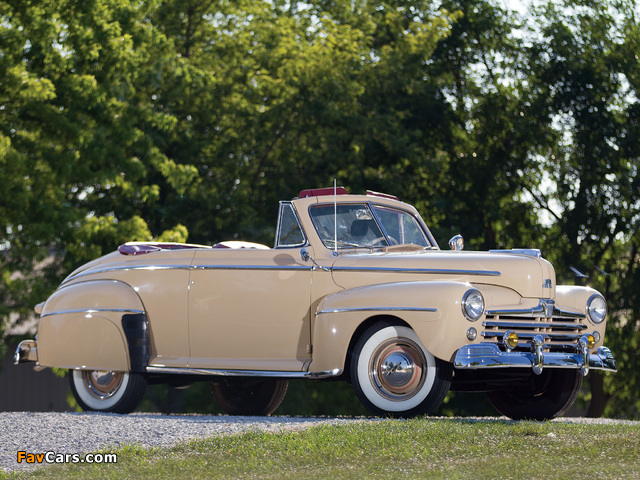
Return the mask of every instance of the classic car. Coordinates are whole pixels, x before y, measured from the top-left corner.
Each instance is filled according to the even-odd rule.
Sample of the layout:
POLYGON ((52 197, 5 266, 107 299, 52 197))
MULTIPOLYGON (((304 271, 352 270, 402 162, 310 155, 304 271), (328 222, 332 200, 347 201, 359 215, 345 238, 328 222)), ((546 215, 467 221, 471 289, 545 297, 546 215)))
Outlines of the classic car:
POLYGON ((349 195, 344 188, 306 189, 291 201, 281 201, 274 248, 248 242, 224 242, 211 246, 186 244, 130 243, 73 271, 50 297, 34 309, 40 316, 36 340, 22 341, 15 352, 15 362, 35 362, 35 368, 55 367, 69 369, 70 386, 79 405, 86 410, 126 413, 138 407, 148 383, 162 382, 181 387, 198 380, 210 381, 217 403, 229 414, 268 415, 282 402, 290 379, 341 379, 351 382, 360 401, 375 415, 406 417, 431 413, 441 404, 449 390, 486 392, 498 412, 513 419, 550 419, 563 413, 573 402, 589 369, 617 371, 612 351, 603 346, 607 312, 605 298, 592 287, 557 285, 554 267, 534 249, 497 250, 485 252, 464 251, 460 235, 451 239, 450 250, 442 251, 415 208, 389 195, 369 191, 364 195, 349 195))

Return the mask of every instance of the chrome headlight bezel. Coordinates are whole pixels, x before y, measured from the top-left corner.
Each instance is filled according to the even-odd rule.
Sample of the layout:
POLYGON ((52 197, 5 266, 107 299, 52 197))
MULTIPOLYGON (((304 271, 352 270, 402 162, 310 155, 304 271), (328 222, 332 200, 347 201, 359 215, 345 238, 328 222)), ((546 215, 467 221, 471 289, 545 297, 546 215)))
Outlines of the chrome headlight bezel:
POLYGON ((586 310, 587 316, 591 322, 595 325, 599 325, 606 319, 607 313, 607 306, 606 301, 602 295, 598 294, 593 294, 587 301, 586 306, 586 310))
POLYGON ((480 319, 484 313, 485 305, 484 298, 481 292, 476 289, 468 289, 462 297, 461 307, 462 305, 462 311, 466 319, 472 322, 474 322, 480 319))

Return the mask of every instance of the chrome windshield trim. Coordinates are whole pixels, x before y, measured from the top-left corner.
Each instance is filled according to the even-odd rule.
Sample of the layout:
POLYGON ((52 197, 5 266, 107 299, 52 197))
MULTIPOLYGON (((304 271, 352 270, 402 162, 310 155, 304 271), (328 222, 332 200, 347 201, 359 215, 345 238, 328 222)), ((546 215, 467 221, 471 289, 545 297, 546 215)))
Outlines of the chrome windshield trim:
POLYGON ((425 312, 434 313, 438 311, 436 308, 432 308, 410 307, 354 307, 352 308, 341 308, 325 310, 320 311, 315 313, 316 317, 318 315, 336 313, 354 312, 375 311, 381 311, 385 312, 394 311, 425 312))
POLYGON ((540 299, 539 304, 535 307, 527 309, 505 309, 487 310, 485 313, 486 316, 507 316, 524 317, 545 318, 549 317, 558 318, 570 318, 581 319, 587 317, 584 313, 562 309, 556 306, 554 300, 548 299, 540 299))
POLYGON ((501 272, 497 271, 481 270, 439 269, 417 268, 385 267, 333 267, 333 271, 367 272, 394 273, 426 274, 447 275, 465 275, 488 276, 496 277, 501 276, 501 272))
POLYGON ((201 375, 224 377, 254 377, 287 378, 291 379, 302 378, 308 378, 317 379, 333 377, 341 375, 344 370, 337 368, 329 371, 313 372, 298 372, 276 371, 237 370, 219 369, 192 368, 186 367, 146 366, 146 372, 151 373, 178 374, 201 375))
POLYGON ((41 315, 40 318, 43 318, 49 316, 67 314, 74 314, 78 313, 87 314, 99 313, 110 312, 129 314, 144 314, 145 310, 131 309, 105 308, 92 308, 90 309, 81 309, 65 310, 55 311, 47 313, 41 315))

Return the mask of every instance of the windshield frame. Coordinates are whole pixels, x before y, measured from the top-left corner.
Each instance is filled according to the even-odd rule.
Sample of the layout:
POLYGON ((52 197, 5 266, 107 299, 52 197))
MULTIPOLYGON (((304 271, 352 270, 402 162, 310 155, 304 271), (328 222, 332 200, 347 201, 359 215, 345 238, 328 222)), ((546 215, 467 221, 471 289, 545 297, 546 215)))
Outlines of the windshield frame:
POLYGON ((317 235, 324 247, 330 250, 341 250, 363 248, 370 250, 382 249, 398 244, 391 241, 391 238, 377 212, 375 207, 407 215, 414 220, 416 225, 422 234, 427 244, 424 250, 438 250, 439 248, 435 240, 419 215, 409 210, 396 205, 367 201, 338 202, 338 207, 348 205, 366 207, 370 213, 373 220, 385 239, 387 245, 377 245, 359 244, 346 242, 341 245, 339 240, 337 248, 334 245, 334 237, 329 238, 321 234, 316 218, 313 213, 314 208, 334 206, 334 202, 317 203, 308 206, 308 214, 317 235))

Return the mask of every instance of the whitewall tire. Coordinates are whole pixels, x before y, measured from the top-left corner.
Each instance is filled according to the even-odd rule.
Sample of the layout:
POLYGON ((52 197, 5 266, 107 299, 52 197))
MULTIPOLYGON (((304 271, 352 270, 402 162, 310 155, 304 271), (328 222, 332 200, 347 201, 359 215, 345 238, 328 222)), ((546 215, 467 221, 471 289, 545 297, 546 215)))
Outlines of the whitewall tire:
POLYGON ((124 372, 89 370, 70 370, 70 385, 77 402, 85 411, 96 411, 122 413, 129 413, 137 407, 145 393, 147 384, 146 379, 140 374, 124 372))
POLYGON ((414 331, 406 326, 392 324, 388 322, 378 322, 367 330, 357 342, 351 360, 351 380, 357 395, 364 405, 374 414, 398 417, 410 417, 433 412, 442 402, 448 391, 451 383, 452 369, 451 365, 436 358, 426 349, 414 331))

